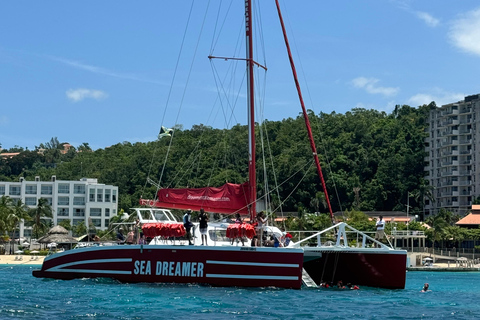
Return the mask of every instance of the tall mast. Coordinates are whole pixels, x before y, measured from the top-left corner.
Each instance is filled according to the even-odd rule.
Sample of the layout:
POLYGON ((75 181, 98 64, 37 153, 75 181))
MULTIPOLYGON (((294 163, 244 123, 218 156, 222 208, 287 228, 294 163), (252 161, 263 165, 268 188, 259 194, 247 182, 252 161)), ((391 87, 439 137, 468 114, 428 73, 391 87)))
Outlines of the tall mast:
POLYGON ((252 15, 251 0, 245 0, 245 20, 246 42, 246 53, 247 83, 248 117, 249 139, 249 181, 250 211, 250 219, 253 223, 256 213, 256 187, 255 144, 255 130, 254 107, 254 75, 253 68, 254 64, 253 55, 252 22, 252 15))
POLYGON ((334 221, 333 212, 331 206, 325 182, 320 164, 317 153, 315 143, 313 137, 309 120, 304 103, 296 71, 288 40, 278 0, 275 0, 280 22, 281 24, 285 42, 288 54, 293 75, 302 109, 306 125, 311 148, 316 166, 319 177, 322 185, 328 207, 332 224, 334 221))

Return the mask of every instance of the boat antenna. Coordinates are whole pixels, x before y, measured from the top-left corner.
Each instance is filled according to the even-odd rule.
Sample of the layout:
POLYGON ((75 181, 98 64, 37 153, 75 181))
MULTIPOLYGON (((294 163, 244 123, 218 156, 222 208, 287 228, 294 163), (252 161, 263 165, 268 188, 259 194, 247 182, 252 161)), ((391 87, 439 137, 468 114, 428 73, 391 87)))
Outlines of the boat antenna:
POLYGON ((284 37, 285 44, 286 46, 293 75, 303 114, 313 155, 317 169, 318 174, 320 179, 325 196, 329 211, 332 224, 336 223, 335 222, 331 205, 322 171, 318 157, 317 151, 314 140, 307 111, 306 110, 302 95, 300 86, 297 75, 296 70, 287 35, 280 8, 279 1, 275 0, 278 14, 284 37))

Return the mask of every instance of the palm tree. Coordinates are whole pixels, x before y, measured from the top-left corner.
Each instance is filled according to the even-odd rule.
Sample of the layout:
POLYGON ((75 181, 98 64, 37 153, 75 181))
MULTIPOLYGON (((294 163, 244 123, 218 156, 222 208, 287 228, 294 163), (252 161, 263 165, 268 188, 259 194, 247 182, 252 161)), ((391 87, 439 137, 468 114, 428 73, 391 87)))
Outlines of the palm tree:
POLYGON ((21 200, 22 199, 18 199, 17 201, 12 202, 13 204, 10 211, 8 221, 9 219, 9 227, 11 228, 12 232, 12 239, 14 238, 14 234, 18 224, 23 220, 29 220, 31 219, 28 213, 28 206, 25 205, 21 200))
POLYGON ((45 233, 48 227, 48 225, 45 220, 45 218, 53 218, 52 209, 48 202, 46 198, 40 198, 36 208, 30 209, 29 213, 33 220, 33 231, 37 240, 39 233, 45 233))
POLYGON ((449 219, 449 215, 451 215, 451 213, 442 208, 438 214, 427 219, 427 223, 432 226, 433 231, 432 232, 433 248, 435 248, 434 244, 436 240, 443 240, 444 238, 445 233, 446 229, 451 225, 447 222, 447 219, 449 219))
MULTIPOLYGON (((8 240, 8 235, 9 225, 9 217, 11 213, 11 210, 12 200, 10 197, 6 196, 2 196, 0 199, 0 234, 2 237, 2 241, 4 241, 3 235, 4 237, 5 235, 8 240)), ((10 250, 12 253, 12 247, 10 244, 10 250)))
POLYGON ((425 217, 425 203, 427 199, 432 203, 435 202, 435 198, 433 192, 435 189, 435 187, 430 185, 427 179, 422 179, 420 183, 419 188, 418 190, 415 190, 411 193, 418 204, 421 200, 422 206, 422 221, 424 221, 425 217))
POLYGON ((0 199, 0 235, 5 235, 8 230, 8 216, 10 215, 11 209, 11 205, 12 201, 10 197, 6 196, 2 196, 0 199))

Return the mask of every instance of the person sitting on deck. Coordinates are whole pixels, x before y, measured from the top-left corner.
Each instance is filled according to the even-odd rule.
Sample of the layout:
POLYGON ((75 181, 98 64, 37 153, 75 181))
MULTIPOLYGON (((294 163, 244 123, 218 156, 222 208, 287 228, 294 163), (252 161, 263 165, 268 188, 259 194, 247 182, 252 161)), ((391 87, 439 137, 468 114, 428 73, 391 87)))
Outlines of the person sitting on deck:
POLYGON ((123 229, 121 228, 119 228, 117 234, 117 241, 120 243, 124 243, 125 241, 125 237, 123 233, 123 229))

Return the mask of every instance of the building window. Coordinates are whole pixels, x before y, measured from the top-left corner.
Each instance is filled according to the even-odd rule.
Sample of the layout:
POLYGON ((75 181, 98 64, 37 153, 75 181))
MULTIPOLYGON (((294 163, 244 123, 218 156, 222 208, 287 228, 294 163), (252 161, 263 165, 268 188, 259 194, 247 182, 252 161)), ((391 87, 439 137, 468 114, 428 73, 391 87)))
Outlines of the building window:
POLYGON ((101 208, 91 208, 90 211, 90 216, 101 216, 101 208))
POLYGON ((97 189, 97 202, 103 202, 103 189, 97 189))
POLYGON ((74 205, 85 205, 85 197, 74 197, 73 204, 74 205))
POLYGON ((104 226, 107 227, 109 226, 109 219, 105 219, 104 222, 104 226))
POLYGON ((89 192, 89 201, 91 202, 95 202, 95 189, 90 189, 89 192))
POLYGON ((65 197, 61 196, 61 198, 59 195, 58 200, 58 205, 69 205, 69 197, 65 197))
POLYGON ((15 186, 11 185, 9 188, 9 195, 20 195, 21 193, 21 187, 19 186, 15 186))
POLYGON ((37 204, 37 198, 35 197, 25 197, 25 204, 29 206, 36 206, 37 204))
POLYGON ((57 216, 69 216, 69 208, 60 208, 59 207, 57 216))
POLYGON ((101 226, 101 219, 91 219, 91 221, 94 227, 95 226, 96 228, 100 228, 101 226))
POLYGON ((105 189, 105 202, 110 202, 110 200, 111 190, 109 189, 105 189))
POLYGON ((3 185, 4 186, 0 186, 0 195, 5 195, 5 186, 3 185))
POLYGON ((58 187, 58 193, 62 194, 66 194, 70 193, 69 188, 69 184, 59 184, 58 187))
POLYGON ((25 191, 26 194, 37 194, 37 186, 35 185, 27 185, 25 191))
POLYGON ((116 203, 116 198, 117 192, 116 190, 112 190, 112 202, 115 203, 116 203))
POLYGON ((85 215, 85 209, 81 208, 78 208, 74 209, 74 216, 80 217, 84 217, 85 215))
POLYGON ((85 194, 85 185, 83 185, 75 184, 74 187, 74 193, 77 194, 85 194))
POLYGON ((51 195, 53 193, 52 190, 52 186, 50 185, 41 185, 41 194, 44 195, 42 194, 51 195))
POLYGON ((109 217, 110 215, 110 209, 109 208, 105 208, 105 217, 109 217))

